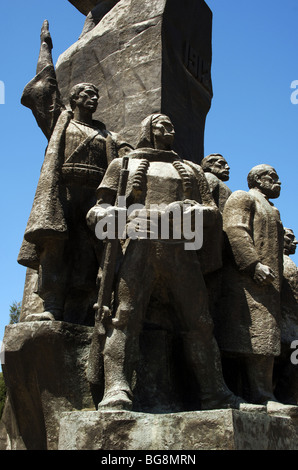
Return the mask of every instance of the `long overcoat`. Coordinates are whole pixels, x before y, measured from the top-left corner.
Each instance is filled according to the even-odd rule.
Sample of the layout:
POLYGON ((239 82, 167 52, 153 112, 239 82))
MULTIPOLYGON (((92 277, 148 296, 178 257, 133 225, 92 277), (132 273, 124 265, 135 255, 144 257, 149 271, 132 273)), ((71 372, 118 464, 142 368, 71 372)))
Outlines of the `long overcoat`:
POLYGON ((216 321, 216 334, 220 348, 224 351, 232 353, 271 355, 280 355, 280 298, 283 270, 283 228, 279 212, 269 200, 257 189, 252 189, 247 192, 243 191, 236 191, 228 199, 223 214, 223 226, 230 250, 229 257, 224 266, 223 283, 223 294, 219 314, 216 321), (274 281, 268 285, 258 285, 253 278, 255 266, 259 262, 268 266, 274 271, 275 277, 274 281))

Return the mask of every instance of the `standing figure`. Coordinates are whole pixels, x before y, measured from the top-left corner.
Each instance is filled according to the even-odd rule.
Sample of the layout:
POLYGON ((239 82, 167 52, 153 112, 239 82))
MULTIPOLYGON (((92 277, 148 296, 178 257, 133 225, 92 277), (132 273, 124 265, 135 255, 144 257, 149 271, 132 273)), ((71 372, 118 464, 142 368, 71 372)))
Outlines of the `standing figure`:
POLYGON ((37 292, 43 303, 43 311, 27 316, 24 320, 62 320, 82 324, 92 324, 93 304, 96 297, 96 280, 101 253, 101 248, 88 229, 85 218, 88 211, 96 201, 95 191, 105 172, 109 161, 127 151, 128 146, 114 134, 107 131, 103 123, 93 120, 92 116, 97 108, 99 95, 96 87, 91 84, 84 83, 74 86, 70 93, 70 109, 66 109, 61 101, 52 58, 52 41, 46 20, 41 29, 41 45, 35 78, 25 87, 22 98, 22 104, 32 110, 38 124, 48 140, 48 144, 32 208, 25 232, 24 239, 18 258, 19 263, 36 272, 38 280, 37 292))
POLYGON ((292 229, 286 228, 284 230, 284 260, 283 279, 281 295, 281 312, 282 316, 281 329, 281 334, 282 344, 289 348, 292 342, 293 341, 298 340, 298 269, 294 261, 289 256, 295 254, 298 242, 292 229))
POLYGON ((283 268, 283 228, 280 218, 279 212, 269 200, 280 197, 281 184, 274 168, 264 164, 255 167, 248 173, 248 181, 249 191, 236 191, 229 198, 226 203, 223 214, 223 226, 231 251, 229 260, 225 263, 223 278, 223 294, 217 334, 220 349, 225 352, 241 358, 247 375, 249 390, 248 402, 258 404, 265 404, 269 401, 274 401, 272 374, 274 358, 280 354, 280 297, 283 268))
POLYGON ((201 166, 204 172, 209 185, 210 191, 221 213, 223 212, 224 206, 228 198, 232 192, 225 183, 225 182, 229 180, 229 172, 230 168, 225 158, 220 154, 210 154, 201 161, 201 166))
MULTIPOLYGON (((208 235, 201 251, 206 250, 210 242, 215 249, 208 249, 208 258, 210 269, 216 269, 221 262, 220 253, 217 249, 217 237, 221 223, 220 214, 210 194, 207 182, 201 167, 189 161, 183 160, 172 150, 174 135, 174 128, 169 118, 161 114, 153 114, 143 121, 137 150, 129 154, 128 177, 126 196, 127 205, 138 204, 145 208, 147 217, 142 225, 143 233, 138 237, 129 239, 119 272, 115 293, 114 314, 107 329, 103 354, 104 358, 105 390, 103 399, 99 405, 102 408, 131 409, 133 397, 132 386, 132 377, 138 361, 140 335, 145 319, 151 295, 162 288, 168 291, 173 310, 172 321, 183 340, 186 358, 195 375, 200 388, 200 400, 202 409, 238 407, 240 399, 232 394, 223 380, 219 350, 213 335, 213 324, 208 308, 208 297, 196 249, 185 249, 185 238, 173 238, 171 225, 168 239, 160 235, 152 237, 150 221, 156 216, 160 218, 168 211, 175 209, 182 213, 186 204, 193 220, 197 209, 203 211, 204 228, 208 235)), ((110 209, 103 209, 102 204, 110 204, 114 207, 121 168, 121 159, 115 159, 110 165, 104 178, 98 189, 98 204, 90 210, 87 218, 92 230, 102 220, 110 209)), ((130 224, 135 221, 136 210, 129 216, 130 224)))
MULTIPOLYGON (((220 154, 210 154, 201 161, 201 166, 205 174, 211 194, 222 215, 225 204, 232 192, 225 183, 229 178, 230 168, 225 158, 220 154)), ((216 331, 218 309, 218 305, 222 292, 222 270, 221 268, 216 271, 205 275, 205 281, 207 286, 209 297, 209 305, 211 314, 215 323, 215 329, 216 331)), ((222 242, 223 254, 222 252, 223 264, 225 259, 225 251, 224 238, 222 238, 222 242)))
POLYGON ((284 263, 283 278, 281 294, 281 356, 276 358, 275 371, 275 378, 276 382, 275 393, 278 398, 283 402, 296 405, 298 404, 298 368, 295 349, 297 349, 298 333, 298 269, 295 263, 289 256, 295 254, 298 242, 292 229, 284 228, 284 263), (295 357, 292 357, 293 352, 295 357))

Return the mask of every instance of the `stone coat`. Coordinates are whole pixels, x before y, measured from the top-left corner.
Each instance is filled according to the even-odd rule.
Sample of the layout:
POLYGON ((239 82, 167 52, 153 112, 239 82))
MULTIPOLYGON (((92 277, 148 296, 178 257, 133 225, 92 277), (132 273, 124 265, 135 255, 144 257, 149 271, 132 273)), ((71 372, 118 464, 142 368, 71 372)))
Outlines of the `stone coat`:
MULTIPOLYGON (((198 252, 202 270, 204 274, 216 271, 222 266, 222 254, 221 250, 222 238, 222 218, 218 209, 212 198, 204 172, 199 165, 187 160, 183 160, 173 151, 161 151, 149 148, 140 148, 129 154, 129 177, 127 186, 126 197, 127 204, 141 204, 148 208, 152 204, 166 204, 185 199, 192 199, 209 208, 209 212, 205 211, 204 216, 203 248, 198 252), (142 193, 136 193, 133 188, 133 184, 139 173, 140 164, 146 160, 149 165, 146 175, 142 177, 144 187, 142 193), (181 170, 188 176, 190 183, 190 188, 186 188, 175 166, 178 161, 181 166, 181 170), (213 220, 208 224, 207 219, 213 220)), ((114 159, 110 165, 97 191, 98 200, 107 203, 107 194, 115 196, 117 191, 122 159, 114 159)), ((114 204, 113 197, 108 202, 114 204)))
POLYGON ((223 294, 220 311, 216 327, 216 335, 221 349, 233 353, 276 355, 280 355, 280 298, 283 264, 283 228, 278 210, 264 196, 258 189, 252 189, 248 192, 237 191, 232 194, 226 203, 223 215, 224 229, 231 252, 223 273, 223 294), (254 269, 258 261, 272 268, 275 274, 275 279, 270 285, 264 286, 257 285, 253 278, 254 269))
POLYGON ((294 341, 298 339, 298 268, 292 259, 288 256, 284 254, 284 264, 283 279, 281 295, 281 313, 282 317, 281 324, 281 335, 282 343, 288 346, 294 341))
POLYGON ((209 185, 210 191, 216 204, 219 208, 220 212, 222 213, 224 209, 225 203, 232 193, 232 192, 228 186, 215 175, 209 172, 205 172, 205 175, 209 185))
MULTIPOLYGON (((85 215, 96 200, 95 190, 101 180, 109 162, 123 150, 124 154, 128 145, 119 139, 117 135, 106 130, 104 124, 99 121, 93 121, 93 134, 84 136, 73 153, 78 153, 71 164, 67 163, 65 152, 65 137, 73 116, 71 111, 66 109, 61 101, 54 68, 52 65, 48 65, 31 80, 25 88, 22 97, 22 104, 31 109, 37 123, 49 141, 40 175, 30 215, 28 221, 18 259, 19 264, 36 269, 38 268, 39 251, 42 247, 43 242, 50 238, 55 239, 59 238, 68 239, 69 235, 68 218, 70 196, 68 188, 72 185, 70 179, 85 192, 85 200, 80 202, 85 215), (99 142, 98 163, 92 165, 88 164, 89 155, 92 151, 91 147, 98 137, 99 142), (105 155, 100 155, 103 149, 105 155)), ((82 130, 77 130, 78 136, 82 130)))

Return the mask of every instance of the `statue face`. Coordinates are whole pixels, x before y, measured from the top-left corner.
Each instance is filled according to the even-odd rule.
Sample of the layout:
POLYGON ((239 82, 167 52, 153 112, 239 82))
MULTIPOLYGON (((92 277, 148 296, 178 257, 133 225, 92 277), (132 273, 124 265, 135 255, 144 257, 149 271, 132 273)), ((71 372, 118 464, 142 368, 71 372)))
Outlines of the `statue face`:
POLYGON ((296 250, 296 245, 297 247, 298 242, 292 230, 288 229, 285 229, 284 242, 284 252, 287 254, 295 254, 296 250))
POLYGON ((98 104, 98 95, 94 88, 93 87, 89 87, 87 86, 80 92, 75 100, 76 106, 76 107, 80 108, 84 108, 85 110, 89 110, 92 114, 96 111, 98 104))
POLYGON ((172 148, 174 140, 175 134, 174 127, 171 121, 168 117, 164 116, 160 116, 157 120, 153 121, 152 126, 152 132, 154 136, 155 143, 155 147, 161 149, 172 148))
POLYGON ((281 188, 281 183, 277 174, 274 168, 269 167, 268 170, 265 171, 257 177, 257 186, 265 196, 269 199, 278 198, 280 194, 281 188))
POLYGON ((209 166, 210 172, 216 176, 222 181, 228 181, 229 179, 230 171, 229 173, 230 168, 227 162, 224 157, 220 156, 214 156, 216 157, 212 157, 209 161, 209 166))

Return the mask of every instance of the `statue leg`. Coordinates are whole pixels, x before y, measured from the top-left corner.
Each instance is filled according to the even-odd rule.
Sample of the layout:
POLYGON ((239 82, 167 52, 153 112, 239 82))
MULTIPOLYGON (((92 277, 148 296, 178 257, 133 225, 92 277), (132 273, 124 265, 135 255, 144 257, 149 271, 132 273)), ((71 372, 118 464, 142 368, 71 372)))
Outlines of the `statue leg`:
POLYGON ((143 325, 143 321, 151 295, 154 276, 154 270, 150 262, 150 256, 148 256, 148 246, 146 242, 135 243, 131 241, 131 245, 127 251, 125 257, 120 273, 118 285, 116 291, 116 305, 118 306, 111 330, 107 332, 104 350, 104 360, 105 390, 103 399, 99 405, 100 408, 126 409, 131 409, 133 395, 131 387, 132 376, 138 361, 139 351, 139 336, 143 325))
POLYGON ((267 401, 276 401, 273 392, 273 376, 274 356, 252 355, 246 357, 245 360, 247 374, 249 386, 249 394, 250 392, 249 400, 251 403, 260 404, 266 404, 267 401))
POLYGON ((174 272, 171 280, 172 292, 177 313, 179 320, 181 326, 186 358, 195 374, 200 390, 201 409, 232 408, 238 408, 244 400, 236 396, 230 391, 225 382, 223 377, 220 352, 213 333, 213 322, 209 312, 207 291, 199 263, 196 256, 196 253, 183 251, 180 256, 179 271, 174 272))
POLYGON ((44 303, 44 311, 43 316, 49 313, 49 319, 61 320, 63 316, 65 297, 67 272, 66 271, 65 250, 65 244, 64 240, 50 240, 46 245, 42 251, 40 257, 38 288, 38 292, 44 303))

